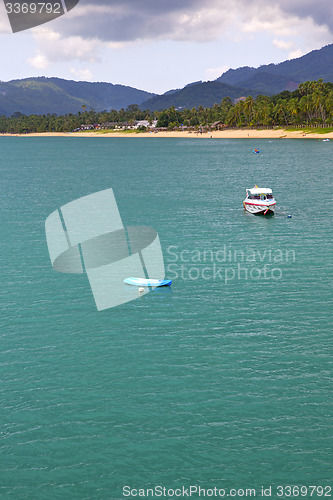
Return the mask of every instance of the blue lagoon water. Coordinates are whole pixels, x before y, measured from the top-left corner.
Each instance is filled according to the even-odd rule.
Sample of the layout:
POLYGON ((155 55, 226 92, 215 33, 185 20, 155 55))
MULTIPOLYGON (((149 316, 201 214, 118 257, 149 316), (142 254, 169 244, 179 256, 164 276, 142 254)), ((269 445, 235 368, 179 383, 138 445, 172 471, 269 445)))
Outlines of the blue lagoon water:
POLYGON ((195 485, 205 488, 255 488, 258 495, 263 487, 273 487, 271 498, 277 498, 277 485, 329 485, 332 477, 332 245, 331 209, 333 144, 307 140, 247 140, 100 138, 12 138, 1 138, 1 324, 1 437, 0 498, 39 500, 122 499, 125 484, 133 488, 153 488, 158 485, 173 489, 195 485), (173 279, 172 289, 160 289, 132 302, 98 313, 86 276, 56 273, 50 265, 43 224, 51 212, 74 199, 112 186, 124 225, 148 225, 159 231, 168 277, 173 279), (274 217, 256 217, 243 212, 244 189, 256 185, 273 188, 278 208, 274 217), (263 152, 259 155, 251 154, 255 146, 263 152))

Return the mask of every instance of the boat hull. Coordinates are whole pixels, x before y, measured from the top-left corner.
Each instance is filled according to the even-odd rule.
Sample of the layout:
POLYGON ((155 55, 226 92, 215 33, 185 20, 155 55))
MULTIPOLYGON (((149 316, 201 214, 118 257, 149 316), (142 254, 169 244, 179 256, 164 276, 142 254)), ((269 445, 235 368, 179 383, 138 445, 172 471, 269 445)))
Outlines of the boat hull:
POLYGON ((124 283, 136 286, 151 287, 170 286, 172 282, 172 280, 164 279, 147 279, 134 277, 130 277, 125 279, 124 278, 124 283))
POLYGON ((265 215, 274 214, 274 213, 276 202, 267 204, 261 203, 253 203, 245 201, 244 200, 243 204, 246 211, 254 215, 265 215))

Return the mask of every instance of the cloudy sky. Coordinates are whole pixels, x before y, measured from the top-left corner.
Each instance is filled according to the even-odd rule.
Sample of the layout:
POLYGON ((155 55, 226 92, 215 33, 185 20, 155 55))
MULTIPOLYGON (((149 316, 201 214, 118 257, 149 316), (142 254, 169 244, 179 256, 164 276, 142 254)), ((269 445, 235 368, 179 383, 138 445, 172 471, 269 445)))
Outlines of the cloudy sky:
POLYGON ((79 5, 63 17, 37 28, 14 34, 10 33, 9 24, 2 0, 0 0, 0 38, 2 49, 0 53, 0 79, 4 81, 31 76, 55 76, 67 79, 118 83, 158 93, 174 88, 180 88, 190 82, 215 79, 230 67, 235 68, 246 65, 255 67, 272 62, 276 63, 300 56, 333 42, 333 15, 332 0, 120 0, 80 0, 79 5))

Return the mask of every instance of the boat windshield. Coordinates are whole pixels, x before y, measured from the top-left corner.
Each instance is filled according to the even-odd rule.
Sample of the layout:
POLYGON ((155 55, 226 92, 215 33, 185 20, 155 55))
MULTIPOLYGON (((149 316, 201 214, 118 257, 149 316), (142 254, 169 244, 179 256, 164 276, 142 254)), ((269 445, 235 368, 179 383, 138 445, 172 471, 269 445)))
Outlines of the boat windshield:
POLYGON ((273 198, 273 194, 263 194, 265 193, 258 195, 260 194, 256 194, 254 195, 249 193, 248 196, 249 199, 258 200, 274 199, 273 198))
POLYGON ((249 194, 248 197, 249 199, 260 200, 260 195, 255 195, 249 194))

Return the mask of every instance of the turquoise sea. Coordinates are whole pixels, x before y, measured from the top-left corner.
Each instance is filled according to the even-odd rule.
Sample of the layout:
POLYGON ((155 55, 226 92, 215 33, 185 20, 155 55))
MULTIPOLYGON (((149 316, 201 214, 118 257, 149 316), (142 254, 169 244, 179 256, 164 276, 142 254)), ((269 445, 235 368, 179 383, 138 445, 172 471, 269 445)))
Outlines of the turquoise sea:
MULTIPOLYGON (((0 499, 20 500, 106 500, 128 498, 142 497, 148 488, 152 498, 186 498, 189 486, 206 489, 206 499, 216 487, 225 497, 244 498, 252 488, 259 498, 263 486, 271 498, 315 498, 332 496, 332 398, 332 171, 333 143, 311 140, 250 140, 127 138, 26 138, 4 137, 0 139, 1 197, 1 387, 0 499), (43 223, 50 213, 68 202, 106 188, 113 188, 124 225, 149 225, 159 232, 168 277, 173 279, 172 289, 159 289, 136 300, 98 313, 86 276, 55 273, 50 264, 43 223), (274 217, 256 217, 243 212, 244 189, 256 185, 273 188, 278 207, 274 217), (305 490, 309 485, 327 487, 323 490, 305 490), (259 156, 251 153, 255 147, 262 151, 259 156), (157 487, 167 488, 161 496, 157 487), (281 490, 278 486, 298 488, 281 490)), ((192 498, 199 498, 199 490, 192 489, 192 498)))

